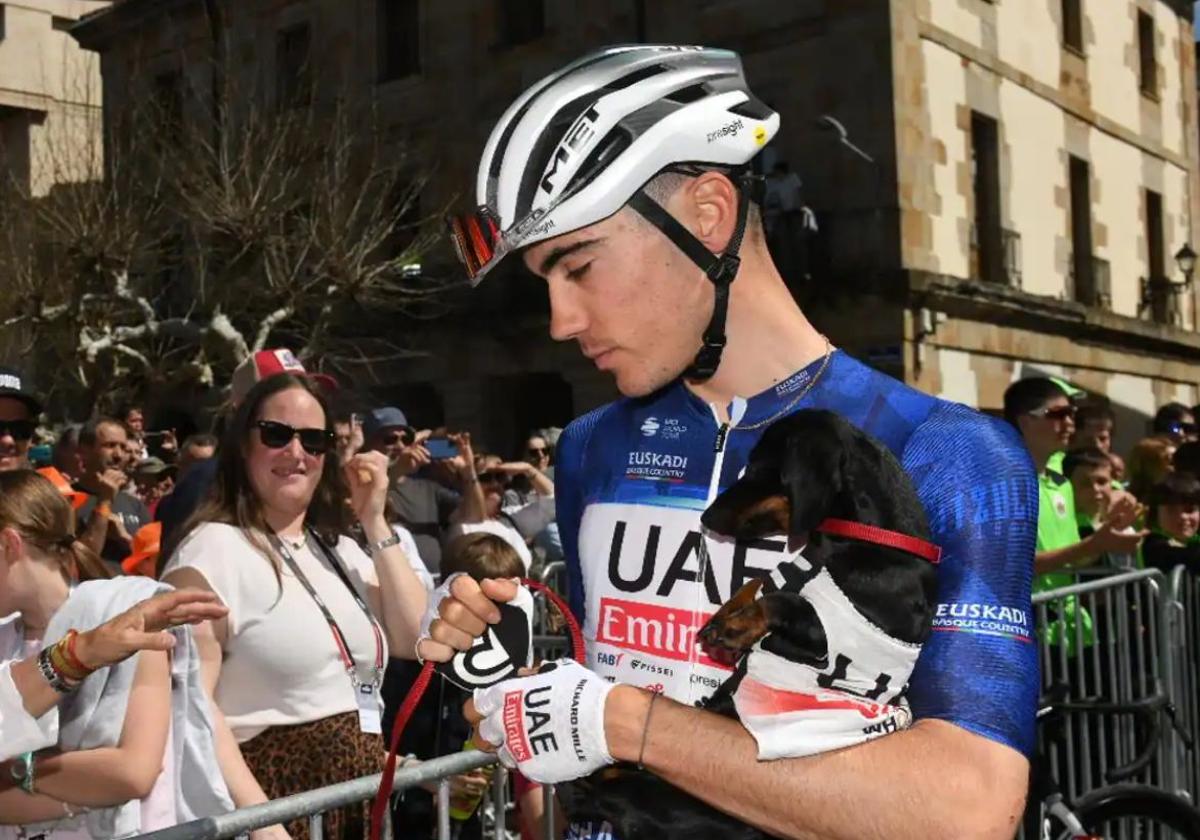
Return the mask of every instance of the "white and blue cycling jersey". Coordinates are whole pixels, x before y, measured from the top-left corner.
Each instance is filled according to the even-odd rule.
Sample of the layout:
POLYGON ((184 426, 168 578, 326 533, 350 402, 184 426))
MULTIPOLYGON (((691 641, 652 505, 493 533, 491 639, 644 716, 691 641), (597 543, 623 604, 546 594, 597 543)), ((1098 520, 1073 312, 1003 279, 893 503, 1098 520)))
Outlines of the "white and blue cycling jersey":
MULTIPOLYGON (((1032 623, 1031 588, 1038 507, 1038 488, 1033 464, 1015 430, 1006 423, 915 390, 837 351, 813 388, 792 407, 792 401, 819 371, 820 359, 762 394, 735 403, 732 422, 723 430, 712 409, 678 381, 645 398, 619 400, 572 422, 557 445, 556 488, 559 528, 568 569, 570 606, 584 628, 589 666, 608 679, 662 691, 683 703, 709 695, 730 673, 702 655, 694 635, 712 613, 748 580, 768 574, 786 555, 783 538, 734 542, 701 535, 700 516, 711 497, 737 480, 769 419, 795 409, 826 409, 840 414, 888 447, 909 474, 928 517, 932 539, 943 550, 933 631, 915 666, 907 696, 915 719, 935 717, 1029 755, 1033 749, 1038 668, 1032 623), (710 559, 700 580, 702 541, 710 559)), ((574 836, 594 838, 607 827, 576 827, 574 836)))

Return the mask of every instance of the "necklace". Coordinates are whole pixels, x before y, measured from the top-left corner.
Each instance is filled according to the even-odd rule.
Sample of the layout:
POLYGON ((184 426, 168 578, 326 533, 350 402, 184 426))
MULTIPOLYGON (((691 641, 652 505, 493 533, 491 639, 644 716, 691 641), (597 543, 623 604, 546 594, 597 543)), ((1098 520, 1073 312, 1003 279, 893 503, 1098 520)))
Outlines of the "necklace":
POLYGON ((305 547, 307 540, 307 535, 303 533, 296 537, 288 536, 280 534, 276 535, 290 547, 294 550, 298 551, 305 547))
POLYGON ((730 430, 745 431, 755 430, 770 424, 791 412, 794 408, 812 389, 825 371, 831 359, 832 346, 828 338, 822 334, 825 344, 825 354, 821 365, 817 372, 790 402, 780 411, 766 419, 753 424, 734 426, 730 430))

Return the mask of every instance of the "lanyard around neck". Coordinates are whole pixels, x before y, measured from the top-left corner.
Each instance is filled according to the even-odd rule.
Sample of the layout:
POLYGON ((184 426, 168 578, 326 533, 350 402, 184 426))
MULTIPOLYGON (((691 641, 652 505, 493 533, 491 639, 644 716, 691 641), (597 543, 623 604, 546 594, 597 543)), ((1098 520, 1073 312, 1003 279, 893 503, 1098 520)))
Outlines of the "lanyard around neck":
MULTIPOLYGON (((330 628, 346 671, 356 685, 359 679, 357 663, 351 652, 346 637, 322 598, 301 569, 285 543, 275 533, 269 533, 269 538, 273 547, 321 611, 330 628)), ((384 648, 382 634, 378 623, 342 567, 336 552, 329 547, 310 529, 305 529, 306 538, 318 546, 333 570, 347 587, 356 603, 367 618, 375 635, 376 653, 373 677, 376 685, 381 684, 384 665, 384 648)))

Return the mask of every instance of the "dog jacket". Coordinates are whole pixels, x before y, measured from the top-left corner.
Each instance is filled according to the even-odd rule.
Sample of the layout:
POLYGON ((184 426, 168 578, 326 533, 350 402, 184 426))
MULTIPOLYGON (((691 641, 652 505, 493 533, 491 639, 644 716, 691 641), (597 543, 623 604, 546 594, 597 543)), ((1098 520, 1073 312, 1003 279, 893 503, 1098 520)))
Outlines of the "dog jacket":
POLYGON ((823 626, 828 645, 827 663, 820 668, 788 659, 772 651, 771 635, 762 638, 747 655, 747 671, 733 696, 740 719, 757 741, 759 760, 806 756, 846 747, 909 727, 913 717, 903 696, 922 645, 904 643, 884 633, 860 613, 825 568, 815 568, 798 553, 791 561, 780 564, 768 577, 758 597, 773 591, 795 592, 811 604, 823 626))

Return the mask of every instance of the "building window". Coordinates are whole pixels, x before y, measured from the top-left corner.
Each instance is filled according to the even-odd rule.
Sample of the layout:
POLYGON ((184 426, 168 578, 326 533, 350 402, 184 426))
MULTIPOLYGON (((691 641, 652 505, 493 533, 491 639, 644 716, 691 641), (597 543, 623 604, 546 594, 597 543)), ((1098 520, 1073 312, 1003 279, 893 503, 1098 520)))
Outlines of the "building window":
POLYGON ((998 123, 985 115, 973 112, 971 118, 971 155, 974 207, 974 277, 989 282, 1005 282, 1002 242, 1000 170, 998 123))
POLYGON ((6 10, 4 4, 0 2, 0 41, 4 40, 6 32, 5 22, 6 24, 6 10))
POLYGON ((1140 76, 1140 89, 1143 94, 1157 98, 1158 92, 1157 65, 1155 54, 1155 29, 1153 16, 1139 10, 1137 26, 1140 76))
POLYGON ((385 82, 420 73, 420 0, 377 0, 377 65, 379 69, 379 82, 385 82))
POLYGON ((1083 21, 1082 0, 1062 0, 1062 39, 1065 46, 1078 52, 1082 53, 1084 48, 1083 41, 1083 21))
POLYGON ((545 31, 545 23, 544 0, 499 0, 501 43, 505 45, 516 45, 530 42, 541 37, 545 31))
POLYGON ((1148 281, 1147 286, 1150 291, 1150 301, 1152 317, 1157 323, 1169 323, 1171 319, 1171 306, 1170 281, 1166 274, 1166 255, 1163 218, 1163 203, 1161 194, 1150 190, 1145 190, 1145 237, 1147 245, 1147 263, 1148 281))
POLYGON ((1090 164, 1086 161, 1071 155, 1069 165, 1070 210, 1072 251, 1071 276, 1073 281, 1074 300, 1090 305, 1097 305, 1097 291, 1095 287, 1092 252, 1092 227, 1090 193, 1090 164))
POLYGON ((174 144, 178 143, 182 135, 182 125, 183 109, 181 75, 177 70, 156 75, 153 79, 151 100, 155 111, 153 115, 159 128, 158 136, 174 144))
POLYGON ((311 81, 310 62, 311 32, 309 24, 305 22, 282 29, 277 33, 276 50, 276 65, 277 101, 279 105, 286 107, 305 105, 311 100, 311 81))

